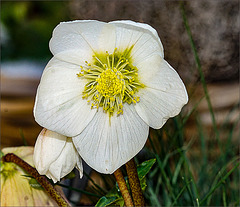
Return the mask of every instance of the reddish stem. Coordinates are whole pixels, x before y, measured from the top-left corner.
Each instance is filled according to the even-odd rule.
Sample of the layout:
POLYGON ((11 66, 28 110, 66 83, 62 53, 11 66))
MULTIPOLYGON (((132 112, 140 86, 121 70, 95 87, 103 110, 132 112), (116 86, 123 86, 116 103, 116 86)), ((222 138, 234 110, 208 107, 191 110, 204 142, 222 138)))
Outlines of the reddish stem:
POLYGON ((132 199, 127 188, 127 186, 122 173, 120 169, 121 168, 117 169, 114 173, 114 175, 118 184, 120 190, 124 200, 126 206, 134 206, 133 203, 132 199))
POLYGON ((129 181, 130 187, 131 187, 131 191, 134 203, 134 206, 145 206, 145 202, 143 194, 138 176, 137 169, 134 160, 135 159, 131 159, 130 161, 126 163, 126 168, 129 181))
POLYGON ((9 153, 2 157, 2 160, 6 162, 12 162, 14 163, 26 171, 33 177, 37 180, 40 185, 45 189, 49 196, 50 196, 56 201, 59 206, 70 206, 70 205, 54 187, 47 179, 45 176, 39 174, 36 169, 31 166, 19 157, 16 155, 12 153, 9 153))

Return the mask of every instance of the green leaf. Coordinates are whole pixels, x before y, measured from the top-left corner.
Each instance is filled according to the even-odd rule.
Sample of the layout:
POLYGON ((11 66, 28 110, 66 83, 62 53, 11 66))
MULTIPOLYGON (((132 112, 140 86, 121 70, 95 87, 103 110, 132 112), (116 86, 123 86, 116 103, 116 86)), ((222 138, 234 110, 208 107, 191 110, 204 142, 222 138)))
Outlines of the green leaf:
POLYGON ((103 206, 107 206, 122 199, 123 200, 122 196, 121 195, 120 191, 117 185, 118 184, 116 184, 113 189, 108 192, 105 196, 101 197, 95 206, 98 207, 103 206))
POLYGON ((156 161, 155 157, 154 159, 149 160, 145 161, 137 166, 138 177, 139 177, 141 187, 142 191, 146 191, 145 190, 147 186, 146 182, 146 178, 145 177, 152 167, 156 161))
POLYGON ((22 128, 20 128, 19 131, 21 137, 23 142, 24 146, 29 146, 23 132, 22 128))
POLYGON ((4 154, 0 149, 0 160, 4 155, 4 154))
POLYGON ((32 188, 39 189, 43 189, 43 187, 38 183, 36 179, 32 178, 29 180, 29 184, 32 188))
POLYGON ((156 159, 152 159, 145 161, 137 166, 137 170, 140 182, 142 179, 143 179, 150 170, 156 161, 156 159))
POLYGON ((103 196, 103 197, 99 199, 99 200, 95 206, 98 207, 103 206, 107 206, 113 204, 115 202, 120 201, 118 200, 123 200, 123 198, 114 196, 114 197, 103 196))
POLYGON ((146 182, 146 178, 142 178, 144 179, 140 180, 140 183, 142 191, 144 192, 147 186, 146 182))
POLYGON ((126 206, 124 204, 124 199, 122 198, 117 200, 111 205, 121 206, 120 207, 126 206))

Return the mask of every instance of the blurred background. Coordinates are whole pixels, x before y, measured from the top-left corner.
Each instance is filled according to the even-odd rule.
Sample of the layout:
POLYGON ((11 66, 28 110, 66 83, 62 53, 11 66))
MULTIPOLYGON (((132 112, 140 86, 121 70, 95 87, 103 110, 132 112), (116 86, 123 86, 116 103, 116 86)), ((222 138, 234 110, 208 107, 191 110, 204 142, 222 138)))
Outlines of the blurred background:
MULTIPOLYGON (((182 142, 167 148, 171 142, 175 143, 165 132, 177 125, 178 118, 169 121, 162 131, 161 145, 158 150, 165 153, 190 144, 190 149, 186 153, 190 163, 195 163, 192 173, 198 184, 201 180, 203 165, 199 165, 205 160, 205 167, 215 161, 224 154, 225 164, 217 162, 219 169, 226 164, 235 156, 239 154, 239 35, 240 24, 239 0, 221 1, 177 1, 111 0, 71 0, 69 1, 1 1, 1 136, 1 148, 11 146, 20 146, 25 144, 34 145, 37 136, 42 128, 35 123, 32 113, 36 91, 43 69, 51 57, 48 45, 53 29, 59 22, 80 19, 94 19, 105 21, 128 19, 149 24, 157 30, 163 44, 165 53, 165 59, 177 70, 187 87, 190 100, 180 117, 187 116, 183 134, 182 142), (182 13, 183 6, 201 64, 201 70, 204 76, 213 111, 206 100, 206 93, 203 81, 198 69, 193 49, 182 13)), ((87 198, 79 203, 91 205, 93 200, 87 198)), ((231 179, 231 184, 237 194, 239 190, 235 183, 231 179)), ((146 148, 152 149, 151 144, 147 143, 146 148)), ((150 199, 151 193, 146 192, 146 196, 150 199)), ((160 197, 156 196, 159 202, 163 202, 160 197)), ((160 203, 152 203, 148 201, 152 206, 160 203)), ((190 205, 186 201, 181 204, 190 205)), ((176 162, 174 166, 170 171, 176 168, 176 162)), ((160 158, 165 155, 159 153, 160 158)), ((216 202, 211 205, 222 204, 216 202)), ((159 189, 163 193, 165 189, 159 189)), ((234 190, 230 188, 229 193, 234 190)), ((152 134, 156 133, 152 129, 152 134)))

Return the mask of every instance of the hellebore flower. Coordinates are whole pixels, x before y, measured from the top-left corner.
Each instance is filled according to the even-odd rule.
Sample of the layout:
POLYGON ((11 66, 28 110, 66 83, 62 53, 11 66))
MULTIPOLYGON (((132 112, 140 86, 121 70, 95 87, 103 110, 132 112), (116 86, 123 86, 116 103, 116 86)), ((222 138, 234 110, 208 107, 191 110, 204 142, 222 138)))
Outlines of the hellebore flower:
POLYGON ((183 105, 187 103, 188 97, 184 84, 177 73, 164 59, 163 47, 155 29, 146 24, 129 21, 115 21, 107 23, 93 20, 62 22, 54 29, 50 44, 50 50, 54 56, 49 62, 44 71, 38 88, 34 110, 35 119, 43 127, 68 137, 72 137, 73 142, 80 156, 94 169, 102 173, 112 173, 136 155, 143 147, 148 137, 149 127, 157 129, 162 127, 169 117, 174 117, 180 112, 183 105))
POLYGON ((39 135, 36 142, 34 150, 34 156, 33 158, 35 166, 39 173, 40 174, 44 174, 55 182, 60 181, 60 179, 68 174, 76 167, 79 171, 81 178, 83 173, 82 161, 73 144, 71 138, 62 135, 51 131, 44 128, 39 135))
MULTIPOLYGON (((1 169, 0 173, 1 177, 1 206, 25 206, 23 207, 30 206, 57 206, 57 203, 42 189, 31 187, 30 182, 30 178, 23 175, 29 176, 24 170, 15 164, 10 162, 1 162, 1 169)), ((33 166, 33 155, 34 147, 21 146, 23 147, 13 147, 3 148, 2 151, 5 154, 10 153, 14 153, 29 164, 33 166)), ((56 188, 62 192, 61 188, 57 186, 56 188)))

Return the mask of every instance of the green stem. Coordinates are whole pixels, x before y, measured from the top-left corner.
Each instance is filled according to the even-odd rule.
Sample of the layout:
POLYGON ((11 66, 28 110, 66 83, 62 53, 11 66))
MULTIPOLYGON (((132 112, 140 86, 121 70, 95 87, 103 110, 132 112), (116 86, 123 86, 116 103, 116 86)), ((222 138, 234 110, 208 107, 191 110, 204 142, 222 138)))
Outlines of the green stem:
POLYGON ((141 189, 141 187, 138 175, 137 170, 134 159, 131 159, 130 161, 126 163, 126 168, 129 181, 129 182, 131 189, 133 199, 134 203, 134 206, 145 206, 145 203, 143 193, 141 189))
POLYGON ((46 177, 39 174, 36 169, 31 166, 23 160, 16 155, 12 153, 9 153, 2 157, 2 160, 5 162, 12 162, 14 163, 23 169, 27 172, 38 181, 39 184, 45 189, 49 196, 53 198, 57 203, 60 206, 70 206, 70 205, 63 197, 52 185, 47 179, 46 177))

